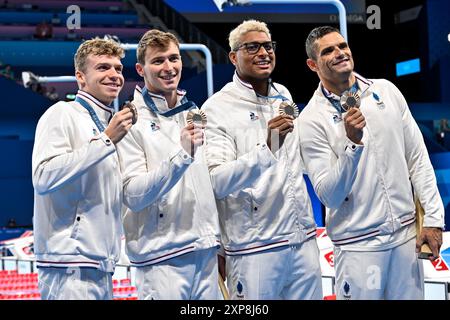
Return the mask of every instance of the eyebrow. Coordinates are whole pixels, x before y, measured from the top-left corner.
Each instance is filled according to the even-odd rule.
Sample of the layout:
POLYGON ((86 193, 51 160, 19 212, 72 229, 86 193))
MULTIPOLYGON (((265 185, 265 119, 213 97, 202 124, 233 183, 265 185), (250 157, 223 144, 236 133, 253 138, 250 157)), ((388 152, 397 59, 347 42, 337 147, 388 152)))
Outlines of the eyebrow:
POLYGON ((175 57, 181 57, 181 55, 177 53, 174 53, 169 55, 165 56, 167 55, 163 55, 157 56, 152 58, 151 61, 157 61, 155 60, 170 58, 168 59, 175 57))
POLYGON ((331 46, 327 47, 321 50, 320 53, 321 56, 328 52, 332 51, 334 46, 331 46))
POLYGON ((109 67, 114 66, 115 68, 118 67, 123 67, 123 65, 121 64, 113 64, 105 62, 101 62, 97 64, 96 63, 95 67, 99 67, 104 66, 109 67))
POLYGON ((267 41, 251 41, 243 44, 262 44, 271 43, 273 42, 269 40, 267 41))
POLYGON ((336 46, 340 48, 347 47, 348 47, 348 43, 344 41, 344 42, 339 43, 336 45, 329 46, 325 48, 320 51, 320 55, 322 55, 330 51, 331 49, 332 51, 335 46, 336 46))

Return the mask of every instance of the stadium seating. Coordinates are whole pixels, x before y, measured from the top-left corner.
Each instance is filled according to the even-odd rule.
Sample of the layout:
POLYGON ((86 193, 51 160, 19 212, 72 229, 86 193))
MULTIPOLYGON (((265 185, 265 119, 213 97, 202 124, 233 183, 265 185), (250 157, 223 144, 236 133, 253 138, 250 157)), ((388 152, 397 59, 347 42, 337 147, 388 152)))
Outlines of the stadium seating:
MULTIPOLYGON (((32 273, 20 274, 15 270, 0 270, 0 300, 40 300, 40 295, 38 289, 38 273, 32 273)), ((131 285, 131 279, 113 279, 113 300, 137 300, 137 292, 136 287, 131 285)))

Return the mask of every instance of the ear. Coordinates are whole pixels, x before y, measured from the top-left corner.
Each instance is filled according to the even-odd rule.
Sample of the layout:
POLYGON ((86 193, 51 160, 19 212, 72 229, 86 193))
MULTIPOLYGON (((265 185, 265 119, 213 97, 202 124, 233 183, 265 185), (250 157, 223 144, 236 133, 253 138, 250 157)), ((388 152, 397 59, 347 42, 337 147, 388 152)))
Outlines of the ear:
POLYGON ((86 84, 85 77, 84 73, 78 70, 75 72, 75 76, 78 83, 81 89, 82 88, 86 85, 84 84, 86 84))
POLYGON ((143 66, 139 63, 136 63, 135 66, 135 68, 138 74, 142 77, 144 77, 144 70, 143 66))
POLYGON ((234 51, 230 51, 229 54, 229 58, 232 64, 235 65, 236 65, 237 61, 237 59, 236 52, 234 51))
POLYGON ((319 71, 318 70, 317 63, 312 59, 308 58, 306 61, 306 63, 311 70, 315 72, 319 71))

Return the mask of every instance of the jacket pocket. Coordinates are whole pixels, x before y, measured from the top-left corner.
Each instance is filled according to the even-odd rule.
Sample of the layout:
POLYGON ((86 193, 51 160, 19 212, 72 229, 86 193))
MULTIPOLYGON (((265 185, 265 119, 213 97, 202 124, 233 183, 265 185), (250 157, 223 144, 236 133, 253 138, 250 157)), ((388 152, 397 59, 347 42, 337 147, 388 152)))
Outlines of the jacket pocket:
POLYGON ((149 207, 144 211, 139 213, 137 226, 138 230, 142 230, 137 232, 141 238, 143 237, 147 239, 152 238, 159 228, 159 219, 158 215, 159 215, 158 205, 155 203, 149 207), (142 225, 144 227, 141 229, 142 225))
POLYGON ((75 211, 75 215, 70 236, 70 238, 74 239, 78 239, 80 232, 80 227, 81 221, 84 217, 83 216, 79 211, 77 206, 75 211))
POLYGON ((247 194, 239 197, 238 198, 229 196, 227 199, 227 203, 226 207, 224 211, 226 217, 224 225, 225 230, 231 241, 236 241, 240 242, 249 236, 249 231, 252 227, 253 222, 252 213, 252 205, 253 203, 251 195, 247 194))

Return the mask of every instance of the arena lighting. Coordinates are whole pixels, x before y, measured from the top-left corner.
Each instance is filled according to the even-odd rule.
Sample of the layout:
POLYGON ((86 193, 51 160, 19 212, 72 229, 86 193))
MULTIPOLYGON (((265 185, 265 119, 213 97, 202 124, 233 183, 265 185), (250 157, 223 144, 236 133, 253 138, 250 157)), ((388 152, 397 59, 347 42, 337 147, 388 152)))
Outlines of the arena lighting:
POLYGON ((75 100, 76 96, 76 94, 74 93, 67 93, 65 97, 66 97, 67 100, 75 100))
POLYGON ((228 6, 245 5, 249 5, 250 0, 213 0, 218 9, 222 12, 224 8, 228 6))
POLYGON ((396 73, 397 77, 420 72, 420 60, 421 59, 417 58, 415 59, 409 60, 397 63, 396 66, 396 73))
POLYGON ((333 5, 338 9, 339 15, 340 32, 346 41, 348 41, 347 32, 347 25, 346 10, 344 6, 340 0, 213 0, 217 7, 222 13, 224 7, 229 6, 241 5, 264 4, 329 4, 333 5))

